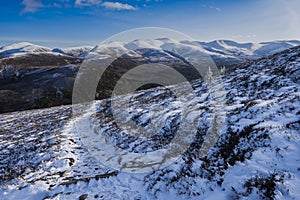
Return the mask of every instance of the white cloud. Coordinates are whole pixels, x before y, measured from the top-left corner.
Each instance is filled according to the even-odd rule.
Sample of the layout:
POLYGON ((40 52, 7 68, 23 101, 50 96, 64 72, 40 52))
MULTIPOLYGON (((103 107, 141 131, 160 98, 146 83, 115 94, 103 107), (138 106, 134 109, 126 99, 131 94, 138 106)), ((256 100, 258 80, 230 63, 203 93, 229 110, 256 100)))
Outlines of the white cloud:
POLYGON ((213 5, 206 6, 208 5, 203 5, 202 7, 211 9, 215 10, 219 12, 221 11, 221 8, 212 6, 213 5))
POLYGON ((43 2, 42 4, 41 0, 23 0, 22 3, 22 4, 26 6, 25 7, 22 11, 21 13, 26 13, 30 12, 33 13, 35 12, 40 8, 44 7, 43 2))
POLYGON ((132 6, 132 5, 120 3, 121 2, 105 2, 102 4, 106 9, 115 10, 137 10, 137 8, 132 6))
POLYGON ((103 3, 102 2, 101 0, 75 0, 75 6, 79 7, 98 6, 102 5, 105 9, 114 10, 137 10, 137 8, 131 5, 118 2, 113 2, 107 1, 103 3))
POLYGON ((99 5, 101 4, 101 0, 76 0, 75 2, 75 6, 92 6, 99 5))

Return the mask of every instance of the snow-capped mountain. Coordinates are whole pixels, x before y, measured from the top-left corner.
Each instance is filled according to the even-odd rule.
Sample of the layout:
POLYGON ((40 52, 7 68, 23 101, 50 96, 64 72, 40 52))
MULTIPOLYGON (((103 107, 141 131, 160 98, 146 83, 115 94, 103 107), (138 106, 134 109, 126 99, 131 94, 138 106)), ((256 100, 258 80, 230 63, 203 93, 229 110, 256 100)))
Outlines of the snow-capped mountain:
POLYGON ((300 45, 300 41, 295 40, 285 41, 262 42, 260 43, 239 43, 234 41, 226 40, 217 40, 210 42, 186 41, 178 41, 166 38, 162 38, 154 40, 138 40, 124 44, 125 47, 130 50, 146 48, 153 49, 161 49, 170 51, 174 49, 181 49, 182 52, 186 52, 190 55, 189 51, 202 49, 201 51, 212 56, 222 56, 220 55, 236 57, 238 58, 243 56, 250 58, 256 58, 274 54, 289 48, 300 45))
POLYGON ((88 52, 94 47, 90 46, 83 46, 64 48, 57 48, 51 49, 51 48, 33 44, 28 42, 18 42, 20 43, 15 43, 13 44, 0 47, 0 58, 9 58, 29 55, 34 54, 42 54, 63 55, 76 57, 79 57, 86 54, 88 52))
POLYGON ((11 57, 23 55, 29 53, 42 53, 49 52, 52 50, 49 48, 41 46, 26 42, 21 42, 19 43, 15 43, 10 45, 4 46, 0 48, 0 55, 5 58, 7 57, 11 57))
MULTIPOLYGON (((136 92, 133 96, 129 95, 94 102, 95 110, 72 119, 72 106, 63 106, 45 109, 4 114, 0 115, 0 199, 125 199, 276 199, 300 199, 299 187, 300 183, 299 159, 300 143, 299 121, 300 115, 300 47, 295 47, 239 67, 230 69, 222 75, 223 85, 226 91, 226 102, 222 110, 226 111, 225 123, 220 132, 218 141, 204 158, 198 156, 207 131, 214 118, 212 99, 213 95, 202 79, 191 83, 198 98, 177 98, 169 92, 171 88, 185 91, 185 84, 180 84, 166 88, 158 88, 136 92), (183 112, 187 114, 182 117, 197 116, 197 121, 193 121, 198 130, 193 142, 184 154, 174 163, 164 168, 147 173, 136 174, 126 173, 106 166, 94 157, 84 144, 79 132, 87 130, 78 128, 80 124, 90 124, 96 137, 102 137, 129 152, 137 152, 153 151, 167 144, 176 135, 176 128, 183 118, 179 117, 183 112), (116 127, 114 116, 111 110, 111 101, 119 99, 121 108, 124 102, 130 102, 130 108, 123 113, 128 121, 132 121, 138 126, 150 129, 151 120, 163 126, 148 139, 131 137, 130 132, 116 127)), ((146 45, 133 43, 125 48, 136 48, 132 45, 146 45)), ((160 51, 165 42, 158 44, 160 51)), ((122 162, 122 158, 116 157, 122 162)))
POLYGON ((87 56, 94 56, 96 52, 102 56, 108 54, 113 51, 118 54, 118 52, 127 52, 132 55, 129 56, 144 59, 151 62, 171 62, 177 59, 188 61, 184 59, 191 59, 199 57, 199 55, 207 55, 211 57, 219 67, 223 65, 228 66, 235 64, 239 64, 243 62, 264 57, 284 50, 295 46, 300 45, 300 41, 293 40, 291 41, 280 41, 257 43, 259 44, 251 43, 239 43, 227 40, 219 40, 211 42, 185 41, 178 41, 167 38, 161 38, 153 40, 137 40, 130 42, 114 42, 98 45, 87 56))
POLYGON ((233 41, 227 40, 215 40, 217 41, 207 42, 199 42, 200 45, 205 49, 211 52, 214 52, 226 55, 230 55, 239 57, 252 58, 256 58, 263 57, 269 55, 271 55, 292 47, 300 45, 300 41, 295 40, 285 41, 262 42, 260 43, 238 43, 233 41))
POLYGON ((64 48, 55 48, 53 49, 36 45, 26 42, 17 43, 10 45, 4 46, 0 48, 0 56, 5 58, 22 55, 30 53, 53 53, 76 57, 84 57, 92 54, 96 52, 107 54, 107 49, 112 49, 116 50, 119 48, 129 50, 150 49, 154 51, 158 51, 166 52, 171 51, 179 54, 184 57, 185 53, 191 56, 193 52, 199 55, 199 53, 204 53, 211 56, 217 62, 241 62, 250 59, 255 59, 276 53, 295 46, 300 45, 300 41, 295 40, 285 41, 278 41, 257 43, 239 43, 228 40, 218 40, 210 42, 188 41, 178 41, 167 38, 160 38, 153 40, 137 40, 130 42, 113 42, 94 47, 90 46, 84 46, 64 48), (102 51, 104 47, 105 52, 102 51))
POLYGON ((233 41, 227 40, 218 40, 210 42, 186 41, 178 41, 166 38, 160 38, 155 40, 137 40, 130 42, 126 43, 122 42, 115 42, 106 44, 94 49, 93 52, 98 51, 99 53, 103 52, 103 48, 107 47, 112 48, 120 48, 130 50, 147 49, 151 49, 155 50, 176 52, 184 57, 186 55, 191 56, 194 51, 196 56, 202 53, 206 54, 218 59, 232 59, 238 61, 249 59, 254 59, 262 57, 276 53, 295 46, 300 45, 300 41, 293 40, 291 41, 284 41, 264 42, 256 44, 254 43, 238 43, 233 41))

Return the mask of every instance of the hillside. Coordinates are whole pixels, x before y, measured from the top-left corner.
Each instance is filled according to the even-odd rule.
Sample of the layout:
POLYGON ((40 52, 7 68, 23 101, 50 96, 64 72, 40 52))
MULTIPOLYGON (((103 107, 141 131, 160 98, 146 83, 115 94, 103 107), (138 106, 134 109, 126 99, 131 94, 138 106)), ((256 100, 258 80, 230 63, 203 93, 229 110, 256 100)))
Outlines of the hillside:
MULTIPOLYGON (((192 84, 197 97, 176 98, 170 90, 174 89, 185 90, 186 86, 181 84, 164 88, 157 88, 136 92, 133 96, 127 95, 93 102, 95 109, 73 119, 71 105, 38 110, 10 113, 0 115, 0 164, 1 178, 0 199, 157 199, 275 199, 299 199, 300 171, 299 167, 300 137, 299 133, 300 125, 300 47, 298 46, 225 72, 222 76, 224 87, 226 91, 226 101, 221 110, 226 112, 224 125, 219 130, 216 144, 205 157, 201 157, 199 152, 211 123, 216 119, 214 113, 213 94, 202 80, 196 80, 192 84), (131 173, 120 171, 114 166, 109 167, 99 160, 91 150, 100 138, 104 138, 128 153, 154 152, 164 147, 175 137, 177 128, 183 119, 189 119, 190 115, 195 120, 193 124, 197 126, 197 132, 190 147, 173 163, 161 169, 139 173, 131 173), (120 115, 124 114, 128 122, 133 121, 135 125, 151 132, 151 123, 162 125, 152 137, 132 137, 130 130, 123 130, 116 126, 111 109, 113 99, 120 102, 120 115), (90 146, 81 135, 88 134, 85 127, 92 127, 90 146), (130 98, 130 114, 122 110, 122 105, 130 98)), ((112 149, 106 149, 104 157, 110 155, 112 149)), ((124 157, 118 156, 121 164, 124 157)), ((182 130, 189 132, 190 126, 182 130)))

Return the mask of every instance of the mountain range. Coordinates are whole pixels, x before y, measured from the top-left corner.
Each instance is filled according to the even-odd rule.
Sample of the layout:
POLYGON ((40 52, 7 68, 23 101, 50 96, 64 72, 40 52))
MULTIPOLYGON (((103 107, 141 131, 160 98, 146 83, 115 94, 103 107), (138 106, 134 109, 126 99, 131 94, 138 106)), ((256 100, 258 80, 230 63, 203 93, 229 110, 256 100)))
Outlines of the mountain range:
MULTIPOLYGON (((72 93, 74 81, 81 64, 86 60, 94 60, 101 64, 103 58, 119 52, 126 52, 126 55, 120 55, 109 67, 100 82, 96 95, 96 99, 102 99, 110 97, 116 80, 117 80, 127 71, 139 65, 147 63, 156 63, 165 64, 175 69, 185 76, 189 80, 193 80, 198 78, 197 73, 191 64, 190 59, 197 59, 203 55, 210 56, 219 68, 223 68, 225 66, 227 70, 234 69, 242 65, 249 65, 254 61, 295 46, 300 45, 300 41, 281 41, 265 42, 257 44, 251 43, 239 43, 227 40, 219 40, 211 42, 185 41, 178 41, 166 38, 161 38, 153 40, 136 40, 129 42, 113 42, 102 44, 95 46, 87 46, 63 48, 50 48, 32 44, 27 42, 16 43, 4 46, 0 48, 0 102, 2 106, 0 108, 0 113, 14 111, 48 107, 71 103, 72 93)), ((150 85, 145 88, 149 88, 155 86, 150 85)))
MULTIPOLYGON (((218 137, 215 144, 204 157, 198 156, 208 131, 215 131, 210 125, 218 120, 213 102, 214 96, 202 79, 191 81, 196 97, 188 95, 183 98, 177 98, 169 91, 186 89, 183 83, 167 87, 161 87, 138 91, 132 94, 92 102, 94 109, 76 116, 72 116, 72 106, 61 106, 50 108, 0 114, 0 199, 171 199, 300 199, 299 187, 300 183, 299 153, 300 149, 299 125, 300 107, 300 45, 251 62, 228 69, 221 75, 225 98, 225 102, 220 109, 225 112, 224 125, 217 133, 218 137), (164 168, 143 173, 126 173, 104 163, 114 158, 121 164, 128 153, 154 152, 170 143, 183 119, 191 120, 187 127, 181 130, 189 132, 192 125, 198 128, 192 143, 178 159, 164 168), (154 124, 162 125, 159 130, 149 137, 133 137, 132 132, 126 126, 119 128, 112 110, 112 101, 120 101, 118 113, 125 116, 124 122, 133 121, 135 125, 151 132, 154 124), (110 154, 113 149, 104 149, 104 160, 99 159, 89 150, 102 148, 94 145, 102 138, 127 152, 123 156, 110 154), (85 143, 82 134, 90 134, 89 143, 85 143), (121 109, 124 103, 126 109, 121 109)), ((49 69, 25 75, 26 81, 44 79, 58 85, 57 81, 71 75, 64 76, 73 64, 61 68, 49 69)), ((95 54, 108 47, 98 47, 91 50, 95 54)), ((136 48, 129 45, 125 48, 136 48)), ((173 48, 168 45, 164 49, 173 48)), ((118 48, 124 48, 123 44, 118 48)))
MULTIPOLYGON (((276 53, 295 46, 300 45, 300 40, 277 41, 256 43, 240 43, 229 40, 217 40, 210 42, 188 41, 177 41, 166 38, 160 38, 155 40, 137 40, 130 42, 114 42, 106 45, 121 48, 125 48, 129 50, 136 49, 172 50, 174 48, 180 48, 185 49, 188 51, 196 51, 200 49, 205 53, 213 57, 220 58, 225 58, 238 60, 259 58, 276 53)), ((37 54, 44 53, 56 55, 62 55, 78 57, 84 57, 95 51, 99 47, 87 46, 83 46, 64 48, 52 48, 37 45, 27 42, 21 42, 0 47, 0 57, 5 58, 10 58, 19 56, 23 56, 27 54, 37 54)))

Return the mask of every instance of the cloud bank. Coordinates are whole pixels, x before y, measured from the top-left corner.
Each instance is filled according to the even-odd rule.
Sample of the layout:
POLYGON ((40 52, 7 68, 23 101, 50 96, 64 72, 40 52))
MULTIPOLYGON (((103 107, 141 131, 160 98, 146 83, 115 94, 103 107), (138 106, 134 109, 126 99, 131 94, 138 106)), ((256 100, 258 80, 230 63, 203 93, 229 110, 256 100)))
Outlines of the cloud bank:
MULTIPOLYGON (((138 8, 131 5, 119 2, 112 2, 108 1, 102 2, 102 0, 75 0, 73 5, 76 7, 84 7, 101 6, 106 9, 111 10, 115 10, 119 11, 122 10, 138 10, 138 8)), ((61 8, 63 3, 71 1, 69 0, 58 0, 53 2, 53 4, 45 5, 42 2, 42 0, 22 0, 22 4, 26 7, 21 11, 21 14, 28 13, 35 13, 39 8, 48 7, 54 7, 61 8)))
POLYGON ((107 9, 114 10, 137 10, 137 8, 132 6, 132 5, 120 3, 121 2, 105 2, 101 5, 107 9))
POLYGON ((124 10, 137 10, 137 8, 131 5, 122 3, 120 2, 113 2, 107 1, 102 3, 102 1, 100 0, 76 0, 75 2, 75 6, 80 7, 97 6, 101 6, 105 8, 105 9, 114 10, 119 10, 117 11, 124 10))

